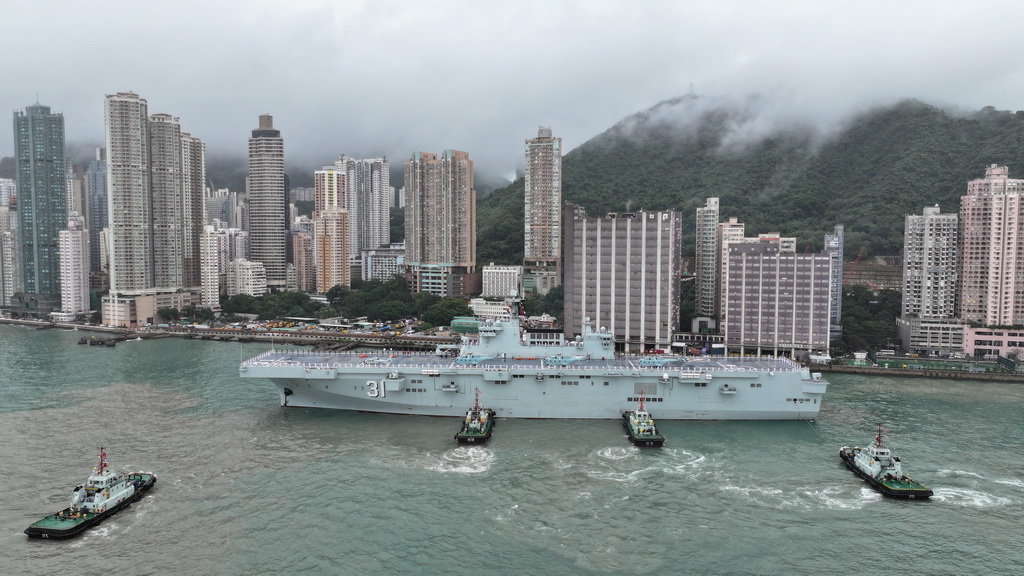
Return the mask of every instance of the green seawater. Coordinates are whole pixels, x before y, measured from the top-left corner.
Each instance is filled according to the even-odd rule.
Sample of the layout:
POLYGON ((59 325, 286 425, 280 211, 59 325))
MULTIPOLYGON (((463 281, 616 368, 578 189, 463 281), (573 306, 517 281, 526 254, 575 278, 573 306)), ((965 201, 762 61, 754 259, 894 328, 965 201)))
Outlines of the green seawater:
POLYGON ((114 349, 77 345, 84 333, 0 325, 0 444, 4 478, 0 574, 808 574, 1021 574, 1024 552, 1024 384, 833 375, 817 422, 658 422, 668 441, 661 450, 631 447, 619 421, 498 421, 493 439, 484 446, 458 446, 453 439, 460 419, 381 415, 280 407, 270 382, 238 378, 238 363, 269 347, 173 339, 119 343, 114 349), (158 486, 140 502, 81 537, 63 542, 28 540, 21 531, 32 522, 67 505, 71 489, 86 479, 101 444, 116 468, 157 472, 158 486), (884 499, 843 466, 838 456, 839 445, 867 445, 879 420, 889 427, 891 443, 912 477, 936 492, 927 503, 884 499))

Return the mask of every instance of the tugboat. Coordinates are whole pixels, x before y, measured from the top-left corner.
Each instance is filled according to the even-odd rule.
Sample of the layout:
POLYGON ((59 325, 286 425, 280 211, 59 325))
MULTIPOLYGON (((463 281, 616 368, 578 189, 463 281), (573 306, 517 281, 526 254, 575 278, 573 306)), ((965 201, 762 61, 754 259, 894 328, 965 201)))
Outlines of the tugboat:
POLYGON ((467 411, 465 419, 459 432, 455 434, 454 438, 461 444, 476 443, 484 443, 491 437, 494 426, 494 420, 496 416, 495 411, 489 408, 481 408, 479 402, 480 391, 477 387, 475 402, 473 408, 467 411))
POLYGON ((904 499, 927 499, 933 495, 933 491, 913 480, 903 472, 900 459, 883 443, 883 426, 879 422, 876 436, 871 444, 866 448, 845 446, 840 449, 840 456, 847 466, 885 496, 904 499))
POLYGON ((658 431, 653 419, 645 408, 644 396, 640 396, 639 401, 639 410, 623 411, 623 425, 626 429, 629 438, 632 443, 637 446, 646 446, 661 447, 666 438, 658 431))
POLYGON ((153 487, 157 479, 155 474, 147 472, 138 472, 126 474, 116 473, 109 468, 104 447, 100 447, 99 460, 85 484, 76 487, 73 492, 70 506, 54 514, 49 515, 30 525, 24 532, 31 538, 62 539, 73 537, 129 506, 153 487))

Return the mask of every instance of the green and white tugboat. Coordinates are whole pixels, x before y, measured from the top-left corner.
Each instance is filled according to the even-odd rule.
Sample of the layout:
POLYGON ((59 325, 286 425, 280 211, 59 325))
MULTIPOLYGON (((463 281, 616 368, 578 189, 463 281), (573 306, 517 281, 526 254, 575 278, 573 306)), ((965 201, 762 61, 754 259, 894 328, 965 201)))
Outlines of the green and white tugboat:
POLYGON ((476 443, 484 443, 490 438, 495 424, 494 420, 496 415, 494 410, 489 408, 481 408, 479 402, 480 391, 477 387, 474 407, 467 411, 465 419, 459 432, 455 434, 454 438, 461 444, 476 443))
POLYGON ((901 458, 895 455, 883 441, 883 431, 888 431, 879 422, 876 437, 867 448, 843 446, 840 450, 840 456, 849 468, 863 478, 877 490, 886 496, 905 499, 927 499, 933 495, 933 491, 913 480, 903 472, 901 458))
POLYGON ((658 430, 653 419, 645 407, 644 397, 641 395, 639 399, 639 409, 626 411, 623 412, 623 425, 626 429, 629 438, 632 443, 637 446, 649 446, 660 447, 664 443, 665 438, 658 430))
POLYGON ((124 474, 111 471, 104 448, 100 446, 98 462, 85 484, 76 487, 73 492, 70 506, 54 514, 48 515, 29 526, 24 532, 31 538, 63 539, 75 536, 129 506, 152 488, 157 479, 155 474, 147 472, 139 472, 124 474))

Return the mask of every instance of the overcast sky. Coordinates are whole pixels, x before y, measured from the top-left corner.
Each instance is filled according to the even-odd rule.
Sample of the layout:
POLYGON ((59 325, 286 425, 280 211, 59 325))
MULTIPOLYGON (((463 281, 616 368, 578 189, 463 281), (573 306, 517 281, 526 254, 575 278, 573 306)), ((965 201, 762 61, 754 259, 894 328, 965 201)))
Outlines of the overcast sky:
MULTIPOLYGON (((911 98, 975 110, 987 105, 1009 110, 1024 109, 1024 1, 704 1, 583 1, 181 0, 166 2, 128 0, 5 0, 0 8, 0 108, 11 114, 37 101, 64 115, 68 142, 103 142, 103 95, 130 90, 148 100, 150 112, 179 116, 182 129, 207 142, 208 154, 246 154, 247 139, 262 113, 271 113, 285 140, 286 162, 290 167, 326 165, 342 154, 358 157, 385 155, 399 165, 415 150, 438 153, 449 148, 468 151, 480 171, 510 175, 522 162, 524 139, 535 136, 538 125, 550 126, 569 151, 629 115, 691 90, 710 99, 762 94, 773 104, 764 108, 769 124, 801 117, 828 123, 871 105, 911 98)), ((0 139, 0 157, 13 154, 11 128, 0 139)))

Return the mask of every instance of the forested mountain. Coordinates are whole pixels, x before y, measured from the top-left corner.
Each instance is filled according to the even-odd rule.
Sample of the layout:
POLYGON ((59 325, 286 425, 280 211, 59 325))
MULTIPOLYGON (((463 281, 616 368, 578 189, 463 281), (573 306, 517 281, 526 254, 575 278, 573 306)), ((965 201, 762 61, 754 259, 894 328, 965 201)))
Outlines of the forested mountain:
MULTIPOLYGON (((709 106, 693 95, 668 101, 628 118, 565 155, 563 168, 564 200, 584 206, 594 217, 612 211, 675 209, 683 212, 688 225, 685 242, 692 253, 695 210, 709 197, 720 197, 722 219, 734 216, 746 224, 748 236, 770 231, 797 237, 800 247, 822 248, 822 236, 838 224, 845 225, 847 256, 866 248, 865 254, 900 254, 905 214, 919 214, 925 206, 939 204, 944 212, 957 210, 968 180, 982 178, 989 163, 1009 166, 1011 177, 1024 177, 1024 112, 998 111, 990 107, 972 113, 955 113, 913 100, 866 112, 830 130, 805 124, 777 122, 767 131, 757 113, 735 105, 709 106)), ((523 183, 521 179, 478 202, 479 263, 516 263, 522 258, 523 183)))

